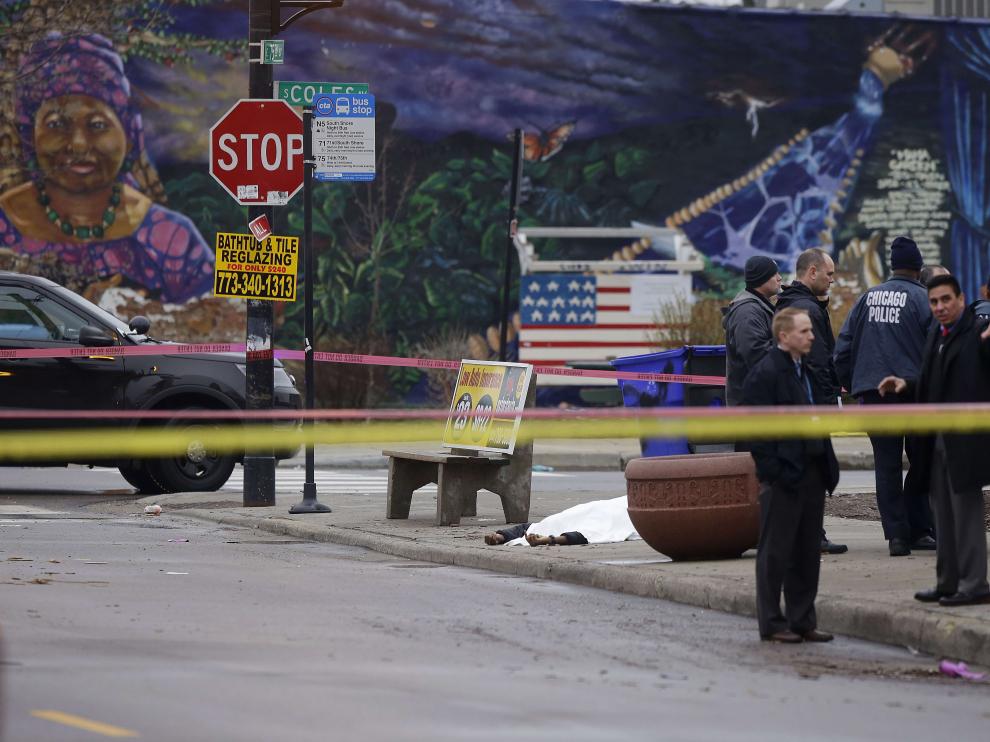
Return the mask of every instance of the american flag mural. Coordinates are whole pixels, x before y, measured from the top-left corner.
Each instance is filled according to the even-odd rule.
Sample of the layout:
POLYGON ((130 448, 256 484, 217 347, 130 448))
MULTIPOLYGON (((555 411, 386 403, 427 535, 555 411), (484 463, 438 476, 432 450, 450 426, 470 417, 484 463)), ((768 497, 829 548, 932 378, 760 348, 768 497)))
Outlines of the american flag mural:
POLYGON ((604 361, 610 358, 652 352, 658 347, 650 342, 650 335, 657 335, 657 326, 652 315, 631 312, 631 285, 635 274, 541 274, 523 275, 520 280, 520 317, 519 356, 521 362, 549 365, 562 365, 575 361, 604 361))

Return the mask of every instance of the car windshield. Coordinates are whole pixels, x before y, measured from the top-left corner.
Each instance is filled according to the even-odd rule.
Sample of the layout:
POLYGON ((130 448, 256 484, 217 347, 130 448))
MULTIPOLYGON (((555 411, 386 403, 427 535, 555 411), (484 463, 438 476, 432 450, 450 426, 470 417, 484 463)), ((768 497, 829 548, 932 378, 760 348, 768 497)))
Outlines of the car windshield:
POLYGON ((61 286, 53 286, 52 290, 66 301, 83 308, 91 314, 96 315, 100 320, 114 329, 119 335, 127 337, 135 342, 143 342, 149 339, 144 335, 134 334, 130 329, 127 323, 95 304, 83 298, 77 294, 61 286))

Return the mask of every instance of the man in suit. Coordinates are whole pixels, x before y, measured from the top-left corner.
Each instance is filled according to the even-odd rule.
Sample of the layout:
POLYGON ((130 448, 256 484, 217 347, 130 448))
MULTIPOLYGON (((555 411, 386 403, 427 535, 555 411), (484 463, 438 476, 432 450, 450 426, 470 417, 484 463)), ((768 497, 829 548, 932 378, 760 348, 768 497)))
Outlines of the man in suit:
MULTIPOLYGON (((761 523, 756 567, 757 609, 760 637, 765 640, 788 643, 831 641, 832 635, 818 630, 814 603, 818 590, 820 562, 820 535, 826 491, 833 491, 839 480, 839 470, 830 439, 758 440, 750 448, 761 486, 760 497, 761 523), (781 613, 780 598, 783 587, 786 611, 781 613)), ((743 403, 747 405, 810 405, 825 402, 832 390, 823 388, 819 375, 811 373, 805 360, 815 339, 811 321, 806 311, 790 308, 777 312, 771 326, 776 345, 750 372, 744 385, 743 403)))
MULTIPOLYGON (((917 455, 919 474, 931 483, 930 496, 937 534, 936 587, 915 593, 916 600, 950 606, 990 603, 990 587, 987 580, 987 547, 982 487, 990 482, 990 433, 939 433, 919 440, 917 455)), ((932 278, 927 287, 929 302, 936 321, 927 336, 919 379, 906 379, 891 375, 881 380, 877 390, 882 394, 913 393, 918 402, 927 404, 990 402, 990 327, 969 307, 957 279, 949 274, 932 278)))
MULTIPOLYGON (((806 360, 807 365, 825 391, 824 404, 837 404, 840 388, 833 360, 835 341, 829 313, 829 292, 835 276, 834 260, 822 248, 809 248, 800 254, 795 263, 795 280, 783 289, 777 299, 776 312, 786 308, 794 308, 806 311, 812 323, 814 341, 806 360)), ((847 545, 831 542, 822 526, 820 530, 821 541, 820 546, 821 552, 836 555, 848 551, 847 545)))

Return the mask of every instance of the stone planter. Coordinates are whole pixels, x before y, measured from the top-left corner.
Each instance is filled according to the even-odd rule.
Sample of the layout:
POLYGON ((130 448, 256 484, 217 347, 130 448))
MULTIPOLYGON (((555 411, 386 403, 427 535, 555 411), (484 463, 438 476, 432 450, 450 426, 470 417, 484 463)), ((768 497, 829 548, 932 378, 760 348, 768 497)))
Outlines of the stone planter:
POLYGON ((736 558, 758 543, 759 527, 758 482, 752 457, 747 453, 716 453, 643 458, 631 460, 625 468, 629 515, 638 532, 651 547, 675 560, 736 558))

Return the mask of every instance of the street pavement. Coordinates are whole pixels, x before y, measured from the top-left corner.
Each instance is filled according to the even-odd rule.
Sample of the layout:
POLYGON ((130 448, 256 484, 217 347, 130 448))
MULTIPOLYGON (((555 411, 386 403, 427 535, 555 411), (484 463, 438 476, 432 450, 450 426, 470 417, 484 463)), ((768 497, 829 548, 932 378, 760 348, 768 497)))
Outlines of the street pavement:
POLYGON ((931 657, 842 636, 828 645, 781 646, 758 641, 750 618, 554 581, 396 558, 369 550, 286 537, 185 518, 174 505, 158 517, 145 517, 130 494, 106 494, 115 481, 112 471, 10 471, 0 486, 3 575, 0 579, 0 738, 15 742, 65 742, 113 738, 199 742, 291 742, 307 740, 540 740, 657 740, 766 742, 853 740, 984 739, 988 719, 986 686, 940 676, 931 657), (53 493, 19 494, 25 478, 47 481, 53 493), (122 513, 100 513, 87 506, 100 501, 119 503, 122 513))
MULTIPOLYGON (((414 494, 409 520, 385 519, 385 471, 364 471, 388 444, 379 447, 355 446, 320 449, 316 458, 322 464, 352 462, 352 468, 335 470, 336 486, 324 478, 321 486, 333 513, 292 515, 287 510, 301 499, 302 471, 296 458, 279 467, 276 506, 267 508, 243 508, 237 478, 220 492, 147 497, 132 505, 160 504, 166 512, 298 538, 364 547, 393 556, 579 584, 750 616, 755 615, 754 550, 735 560, 672 562, 641 541, 576 547, 489 547, 482 537, 504 523, 498 498, 485 492, 478 497, 478 517, 464 518, 458 527, 435 527, 435 487, 414 494)), ((826 517, 825 525, 831 540, 850 545, 847 555, 824 555, 818 605, 819 625, 825 630, 949 658, 990 666, 990 606, 948 608, 917 603, 912 596, 916 590, 934 586, 935 552, 915 552, 910 556, 891 559, 878 522, 826 517)), ((636 440, 537 442, 530 519, 536 520, 579 503, 623 495, 625 483, 617 468, 620 457, 638 452, 636 440), (601 461, 604 472, 585 472, 591 461, 601 461), (567 477, 545 486, 553 478, 567 477)), ((836 443, 845 463, 866 460, 870 444, 864 438, 837 438, 836 443)), ((853 471, 846 476, 861 483, 840 485, 840 493, 871 491, 872 481, 867 472, 853 471)))

